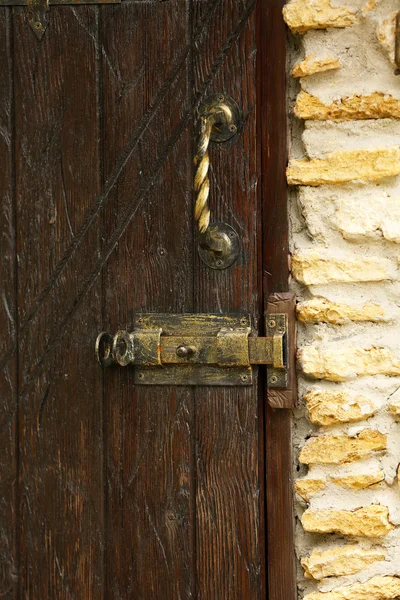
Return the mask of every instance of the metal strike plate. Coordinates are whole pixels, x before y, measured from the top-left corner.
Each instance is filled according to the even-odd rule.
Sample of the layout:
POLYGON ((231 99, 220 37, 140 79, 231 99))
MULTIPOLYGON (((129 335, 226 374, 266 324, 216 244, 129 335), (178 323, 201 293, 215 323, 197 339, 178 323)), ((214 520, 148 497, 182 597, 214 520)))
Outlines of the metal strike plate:
POLYGON ((130 365, 135 367, 134 379, 136 384, 157 385, 214 385, 234 386, 252 385, 253 373, 251 365, 272 365, 267 377, 270 387, 284 387, 286 379, 285 339, 286 333, 286 314, 275 314, 267 318, 267 337, 252 337, 251 320, 249 315, 177 314, 151 314, 138 314, 134 319, 133 331, 119 330, 113 338, 107 333, 101 333, 96 340, 96 357, 103 367, 116 363, 123 367, 130 365))
POLYGON ((288 324, 288 316, 285 314, 266 314, 266 337, 273 340, 272 346, 273 352, 272 365, 267 367, 267 382, 269 388, 286 388, 288 383, 287 358, 287 344, 286 335, 288 324))

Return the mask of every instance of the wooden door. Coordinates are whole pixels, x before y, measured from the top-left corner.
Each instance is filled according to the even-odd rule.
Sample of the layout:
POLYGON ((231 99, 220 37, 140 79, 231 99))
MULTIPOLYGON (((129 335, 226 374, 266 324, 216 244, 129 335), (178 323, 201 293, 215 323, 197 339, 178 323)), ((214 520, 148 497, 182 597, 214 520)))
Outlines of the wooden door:
POLYGON ((256 600, 267 597, 267 564, 275 566, 269 577, 270 600, 294 598, 289 482, 290 460, 287 412, 267 410, 263 374, 255 371, 253 387, 134 386, 132 368, 100 369, 93 350, 97 333, 131 327, 134 314, 142 312, 250 313, 254 327, 261 327, 266 291, 283 291, 287 285, 286 220, 282 202, 285 155, 284 70, 284 32, 279 1, 257 7, 254 0, 126 0, 116 5, 51 5, 48 25, 41 41, 32 33, 25 6, 0 7, 0 186, 3 204, 0 225, 2 295, 0 323, 2 425, 1 429, 0 598, 39 600, 156 599, 256 600), (209 270, 199 258, 193 220, 193 163, 196 110, 208 94, 222 92, 234 97, 243 114, 243 126, 234 140, 211 147, 211 206, 214 219, 232 224, 241 237, 241 253, 235 264, 227 270, 209 270), (279 234, 270 226, 271 215, 280 222, 279 234), (269 462, 267 449, 282 454, 269 462), (274 544, 267 550, 267 531, 274 544))

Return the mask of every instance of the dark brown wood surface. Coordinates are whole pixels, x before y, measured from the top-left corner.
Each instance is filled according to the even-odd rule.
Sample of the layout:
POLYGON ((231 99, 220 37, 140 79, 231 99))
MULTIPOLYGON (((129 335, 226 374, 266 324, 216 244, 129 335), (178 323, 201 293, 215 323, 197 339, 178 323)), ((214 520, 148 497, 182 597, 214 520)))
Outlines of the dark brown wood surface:
MULTIPOLYGON (((103 94, 103 145, 104 179, 108 180, 116 164, 121 164, 121 174, 107 201, 104 213, 104 244, 108 245, 114 235, 113 250, 104 269, 104 327, 110 331, 133 327, 133 313, 138 312, 191 312, 193 305, 193 258, 191 198, 191 170, 187 160, 191 155, 189 55, 188 3, 182 1, 178 12, 176 3, 126 3, 119 7, 102 7, 100 21, 102 90, 103 94)), ((114 369, 105 373, 106 441, 106 504, 107 526, 106 555, 106 586, 110 598, 189 598, 194 596, 193 425, 193 391, 189 388, 134 386, 130 369, 114 369)))
POLYGON ((88 277, 95 264, 100 248, 100 220, 95 219, 86 235, 82 237, 81 228, 100 189, 98 96, 96 35, 97 31, 97 8, 53 7, 48 34, 40 44, 28 26, 22 9, 14 9, 14 38, 16 195, 18 270, 19 370, 19 450, 20 464, 18 493, 20 561, 19 571, 20 597, 38 599, 101 598, 103 582, 103 469, 102 378, 92 358, 92 340, 101 326, 101 292, 99 279, 91 286, 88 277), (80 246, 71 253, 72 244, 80 246))
MULTIPOLYGON (((258 130, 261 147, 261 190, 263 212, 263 281, 264 303, 270 294, 287 291, 289 283, 289 259, 286 169, 287 162, 286 47, 286 29, 281 15, 285 0, 274 0, 266 2, 259 2, 257 8, 258 36, 258 99, 258 130)), ((266 513, 268 560, 268 600, 296 600, 297 594, 294 547, 293 489, 292 468, 291 412, 286 409, 275 409, 267 404, 265 427, 266 469, 266 513)))
MULTIPOLYGON (((258 260, 261 238, 257 233, 261 223, 256 191, 257 175, 256 144, 256 74, 254 1, 238 2, 231 0, 219 3, 208 0, 194 1, 193 29, 203 29, 194 51, 194 87, 196 105, 209 94, 221 91, 233 97, 242 108, 244 125, 241 133, 229 143, 211 146, 210 158, 212 167, 210 200, 212 220, 229 222, 238 232, 242 242, 242 253, 237 265, 227 271, 211 271, 196 259, 195 295, 197 312, 247 312, 252 314, 256 327, 260 305, 258 290, 258 260)), ((199 598, 255 599, 264 597, 263 497, 262 481, 263 463, 259 450, 260 420, 256 382, 253 389, 196 389, 196 557, 199 598)))
MULTIPOLYGON (((255 376, 254 388, 160 387, 133 385, 133 369, 118 367, 102 371, 94 359, 94 340, 101 330, 130 329, 137 312, 251 313, 254 331, 262 332, 263 284, 262 269, 272 271, 274 291, 287 284, 287 265, 279 275, 287 248, 271 229, 265 229, 274 249, 263 254, 261 168, 272 169, 262 150, 261 135, 279 145, 279 157, 271 163, 281 173, 285 145, 271 116, 275 100, 270 96, 266 110, 260 95, 273 92, 258 85, 257 47, 262 47, 255 0, 173 0, 169 2, 128 0, 117 6, 51 6, 49 27, 39 43, 26 21, 23 8, 0 9, 0 142, 2 210, 0 224, 2 257, 0 276, 6 282, 0 316, 2 430, 0 529, 0 597, 32 600, 131 599, 261 600, 267 595, 266 566, 265 473, 267 467, 267 492, 273 503, 269 516, 278 514, 273 490, 291 511, 275 462, 289 475, 288 420, 284 412, 266 419, 262 377, 255 376), (196 108, 210 93, 225 92, 237 101, 243 113, 243 127, 231 142, 211 146, 211 218, 232 224, 242 240, 241 256, 231 270, 211 271, 199 260, 194 232, 192 182, 196 108), (283 456, 273 463, 268 454, 280 447, 283 456)), ((292 596, 278 594, 278 577, 287 582, 287 558, 273 548, 269 600, 293 600, 292 596)), ((270 197, 268 210, 284 228, 285 208, 270 197)), ((281 77, 282 61, 270 71, 272 77, 281 77)), ((285 119, 282 105, 272 118, 285 119)), ((267 525, 273 539, 279 528, 267 525)), ((280 62, 283 47, 280 39, 277 51, 280 62)))
POLYGON ((1 202, 0 221, 0 272, 1 290, 0 313, 0 439, 0 592, 0 598, 11 599, 14 595, 16 565, 15 560, 17 553, 15 531, 17 517, 15 497, 18 462, 18 454, 16 450, 18 417, 17 400, 17 338, 16 281, 15 220, 13 153, 13 96, 12 73, 12 38, 10 10, 1 8, 0 13, 0 193, 1 202))

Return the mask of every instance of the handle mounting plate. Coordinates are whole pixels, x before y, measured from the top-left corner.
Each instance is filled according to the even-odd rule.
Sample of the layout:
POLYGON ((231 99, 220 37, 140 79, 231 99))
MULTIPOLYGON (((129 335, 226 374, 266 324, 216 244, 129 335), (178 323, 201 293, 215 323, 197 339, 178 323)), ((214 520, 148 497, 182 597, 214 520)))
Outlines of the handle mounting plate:
POLYGON ((222 117, 224 113, 221 112, 221 119, 216 121, 212 129, 210 137, 211 141, 218 143, 227 141, 237 134, 241 125, 241 114, 237 103, 228 95, 221 93, 216 93, 206 98, 199 108, 199 117, 205 117, 217 111, 221 105, 225 105, 229 109, 231 116, 229 121, 222 117))
POLYGON ((198 251, 201 259, 208 267, 217 270, 223 270, 233 265, 237 258, 240 252, 240 240, 236 231, 228 224, 221 222, 216 222, 210 224, 206 232, 200 236, 198 251))

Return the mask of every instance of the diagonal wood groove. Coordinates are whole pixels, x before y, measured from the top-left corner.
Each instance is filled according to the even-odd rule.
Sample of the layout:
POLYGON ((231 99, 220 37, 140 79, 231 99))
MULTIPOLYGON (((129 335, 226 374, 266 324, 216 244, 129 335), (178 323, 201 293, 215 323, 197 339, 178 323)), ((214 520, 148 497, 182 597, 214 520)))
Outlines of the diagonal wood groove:
POLYGON ((196 96, 195 105, 197 108, 203 99, 209 88, 218 71, 226 56, 240 35, 244 28, 256 5, 256 0, 251 0, 238 23, 236 27, 232 31, 228 37, 227 40, 220 53, 217 57, 212 66, 208 77, 204 82, 196 96))
MULTIPOLYGON (((81 225, 76 234, 62 256, 46 286, 38 296, 29 312, 20 324, 19 333, 22 335, 29 324, 33 320, 56 283, 64 269, 73 255, 80 245, 102 207, 109 194, 119 177, 145 131, 156 114, 163 100, 171 86, 179 74, 183 65, 187 58, 190 49, 188 45, 181 53, 173 67, 169 75, 161 87, 152 106, 144 115, 125 148, 121 153, 101 193, 96 199, 81 225)), ((0 361, 0 371, 2 371, 16 350, 16 344, 12 343, 8 348, 0 361)))
MULTIPOLYGON (((88 231, 96 216, 101 209, 111 190, 118 180, 121 173, 136 147, 141 138, 159 109, 163 100, 179 73, 188 56, 191 49, 191 43, 185 47, 175 63, 169 75, 161 87, 151 108, 145 113, 127 145, 122 152, 117 162, 108 179, 102 192, 93 204, 91 209, 56 267, 54 272, 47 285, 42 291, 36 300, 30 311, 21 324, 20 330, 22 333, 24 329, 35 316, 46 298, 54 286, 66 265, 82 241, 84 236, 88 231)), ((194 38, 194 44, 198 41, 202 35, 206 26, 222 0, 217 0, 196 34, 194 38)), ((0 370, 2 365, 2 360, 0 363, 0 370)))
POLYGON ((179 74, 181 69, 187 58, 189 49, 185 48, 177 61, 175 66, 161 88, 152 107, 145 113, 138 126, 127 145, 121 154, 106 183, 103 190, 94 203, 90 211, 57 266, 47 285, 42 291, 27 316, 21 324, 21 333, 29 323, 35 316, 46 298, 54 286, 61 273, 71 257, 79 246, 105 201, 135 149, 143 134, 155 115, 171 85, 179 74))
MULTIPOLYGON (((117 181, 124 167, 161 104, 165 96, 178 75, 191 49, 191 44, 185 47, 178 58, 169 75, 161 87, 151 108, 146 112, 125 148, 122 152, 111 174, 108 179, 102 192, 96 200, 70 244, 56 267, 54 272, 47 285, 39 295, 25 319, 21 322, 19 330, 21 335, 40 309, 43 303, 53 288, 68 262, 78 248, 84 237, 99 212, 102 208, 112 188, 117 181)), ((196 32, 192 43, 197 43, 221 2, 221 0, 217 0, 196 32)), ((16 344, 12 343, 0 360, 0 371, 2 371, 16 350, 16 344)))
MULTIPOLYGON (((104 203, 136 147, 146 129, 155 115, 170 87, 177 77, 187 57, 190 48, 186 47, 180 56, 170 74, 162 86, 152 107, 145 113, 138 126, 127 145, 122 152, 112 172, 105 185, 103 190, 96 200, 70 244, 55 269, 53 274, 48 283, 37 298, 28 314, 20 325, 19 332, 21 336, 34 318, 38 312, 59 278, 65 267, 80 245, 84 237, 88 232, 94 220, 102 208, 104 203)), ((4 369, 9 360, 13 355, 16 349, 16 344, 12 343, 8 348, 0 361, 0 372, 4 369)))
MULTIPOLYGON (((106 251, 101 256, 92 270, 74 301, 73 306, 66 314, 61 324, 57 329, 56 333, 51 337, 42 355, 39 359, 31 375, 21 391, 21 397, 25 394, 28 388, 39 375, 42 364, 57 342, 59 337, 89 291, 119 239, 136 212, 144 196, 163 166, 159 160, 164 157, 164 151, 147 179, 142 184, 135 196, 136 204, 132 209, 132 203, 124 213, 122 223, 115 231, 106 247, 106 251)), ((200 103, 202 98, 209 88, 220 67, 233 45, 240 36, 256 4, 256 0, 251 0, 238 24, 229 35, 226 42, 211 68, 210 73, 196 96, 196 105, 200 103)), ((90 214, 90 222, 86 223, 84 231, 79 230, 77 234, 83 236, 86 232, 118 178, 121 171, 131 155, 138 140, 134 135, 121 155, 117 164, 119 169, 115 168, 112 174, 116 179, 110 184, 111 176, 106 184, 105 189, 96 201, 90 214)), ((182 132, 192 118, 192 106, 184 112, 180 124, 171 137, 167 144, 167 154, 176 142, 175 138, 177 129, 182 132)), ((170 86, 178 74, 190 48, 188 46, 183 53, 183 59, 178 62, 177 66, 166 81, 170 86)), ((58 270, 57 278, 52 277, 52 287, 70 257, 79 245, 71 243, 70 248, 70 255, 65 254, 62 268, 58 270)), ((29 316, 20 329, 20 334, 24 331, 41 306, 35 303, 35 312, 31 311, 29 316)), ((12 355, 15 349, 15 345, 6 352, 0 363, 0 369, 4 368, 7 361, 12 355)), ((45 290, 40 296, 42 304, 51 289, 48 285, 45 290)), ((142 121, 142 134, 148 125, 142 121)), ((158 106, 162 99, 160 96, 158 106)), ((165 88, 164 95, 168 91, 165 88)), ((164 83, 163 88, 168 84, 164 83)))
POLYGON ((120 224, 114 231, 105 248, 75 299, 72 307, 66 314, 58 328, 47 344, 45 350, 37 362, 35 367, 31 375, 20 392, 21 398, 26 393, 29 387, 37 378, 47 355, 51 353, 68 323, 75 313, 95 282, 102 268, 118 242, 121 236, 139 208, 144 199, 145 195, 154 183, 161 171, 168 155, 175 146, 184 130, 188 125, 190 121, 191 111, 186 110, 184 115, 180 122, 167 142, 159 158, 147 179, 143 181, 131 203, 124 210, 120 224))

